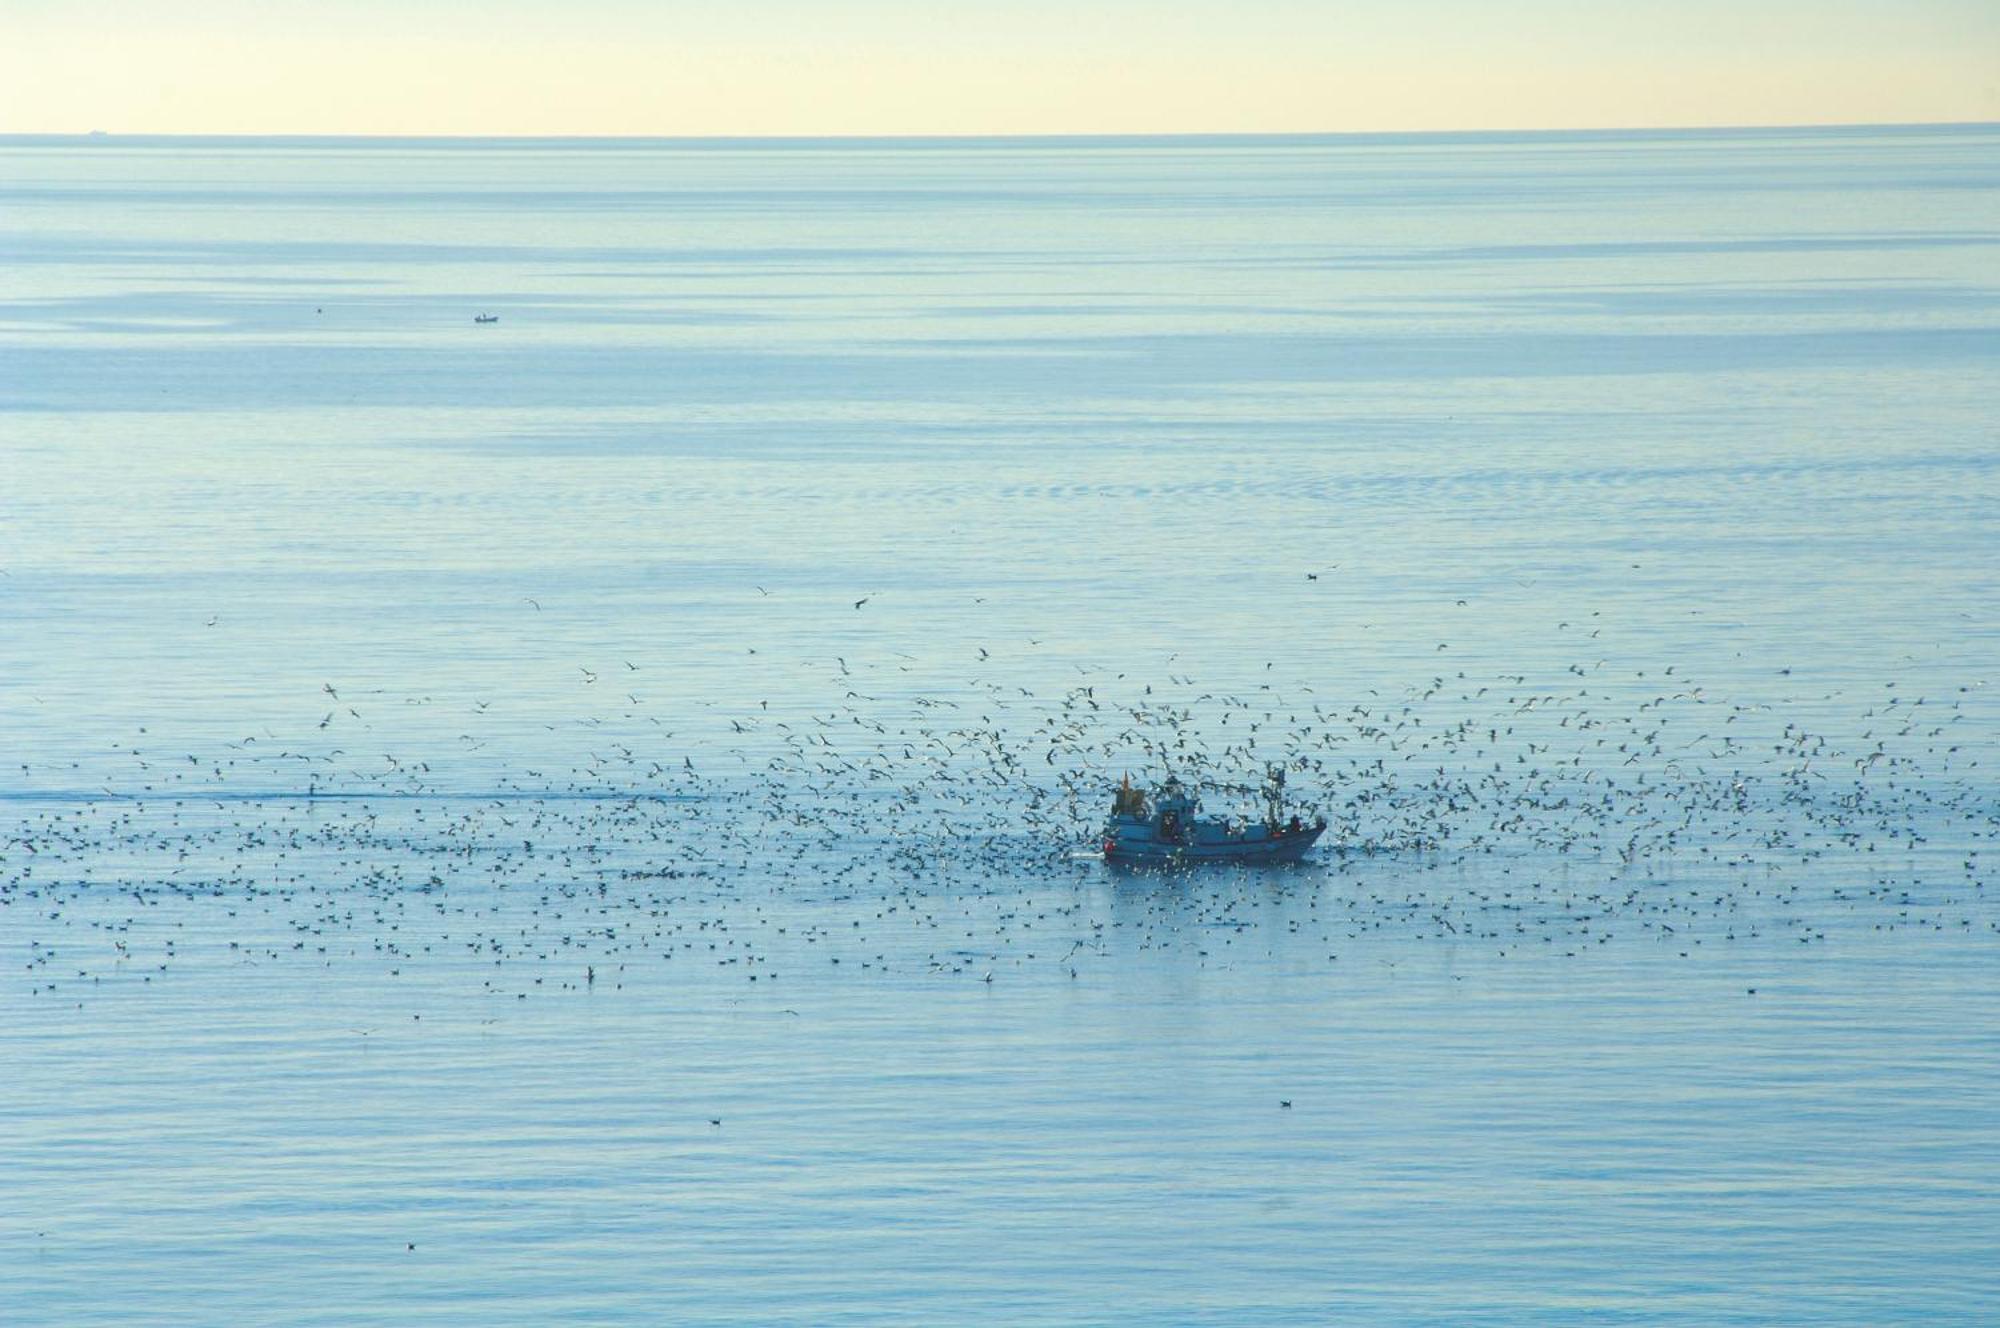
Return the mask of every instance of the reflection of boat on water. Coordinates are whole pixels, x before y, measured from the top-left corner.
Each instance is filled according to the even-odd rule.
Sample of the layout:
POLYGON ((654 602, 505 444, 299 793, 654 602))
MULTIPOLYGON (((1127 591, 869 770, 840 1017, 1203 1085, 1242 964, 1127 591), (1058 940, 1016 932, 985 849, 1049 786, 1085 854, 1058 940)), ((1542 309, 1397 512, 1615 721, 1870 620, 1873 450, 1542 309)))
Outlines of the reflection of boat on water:
POLYGON ((1295 814, 1286 817, 1283 808, 1284 772, 1274 767, 1264 785, 1265 815, 1259 824, 1201 816, 1198 796, 1170 775, 1150 799, 1126 778, 1115 794, 1112 814, 1104 829, 1103 851, 1107 863, 1178 865, 1207 862, 1240 863, 1296 862, 1324 833, 1327 821, 1321 816, 1308 823, 1295 814))

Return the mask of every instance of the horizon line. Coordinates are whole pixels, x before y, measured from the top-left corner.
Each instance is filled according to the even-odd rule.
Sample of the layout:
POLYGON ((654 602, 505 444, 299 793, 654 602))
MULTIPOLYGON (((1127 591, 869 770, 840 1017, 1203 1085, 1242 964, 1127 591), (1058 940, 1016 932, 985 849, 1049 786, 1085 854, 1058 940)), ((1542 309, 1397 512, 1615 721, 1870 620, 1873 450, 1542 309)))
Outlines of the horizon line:
POLYGON ((1792 132, 1842 132, 2000 129, 2000 120, 1801 122, 1730 125, 1610 126, 1379 130, 1183 131, 1026 133, 762 134, 747 135, 451 133, 435 134, 192 132, 92 130, 76 131, 0 131, 0 145, 59 145, 115 142, 162 144, 196 141, 235 145, 390 144, 481 144, 745 146, 847 146, 863 144, 933 145, 1030 144, 1058 147, 1141 144, 1206 145, 1299 142, 1353 142, 1420 139, 1499 139, 1533 137, 1661 137, 1792 132))

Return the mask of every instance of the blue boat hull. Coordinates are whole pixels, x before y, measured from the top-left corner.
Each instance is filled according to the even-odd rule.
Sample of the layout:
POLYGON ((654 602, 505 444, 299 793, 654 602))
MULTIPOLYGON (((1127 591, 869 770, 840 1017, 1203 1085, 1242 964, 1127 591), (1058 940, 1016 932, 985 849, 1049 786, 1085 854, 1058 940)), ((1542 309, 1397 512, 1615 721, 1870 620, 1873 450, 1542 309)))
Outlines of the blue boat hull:
POLYGON ((1173 866, 1208 864, 1263 864, 1297 862, 1320 839, 1326 827, 1312 824, 1296 831, 1284 830, 1225 838, 1198 836, 1178 842, 1116 829, 1105 838, 1104 854, 1107 864, 1173 866))

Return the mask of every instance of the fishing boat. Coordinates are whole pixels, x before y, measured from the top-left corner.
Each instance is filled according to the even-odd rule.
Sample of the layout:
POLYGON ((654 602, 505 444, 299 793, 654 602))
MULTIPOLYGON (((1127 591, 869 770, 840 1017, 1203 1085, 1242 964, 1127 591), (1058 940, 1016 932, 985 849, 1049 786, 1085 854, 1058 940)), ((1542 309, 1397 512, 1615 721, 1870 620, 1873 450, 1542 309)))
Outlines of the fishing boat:
POLYGON ((477 324, 492 324, 499 322, 499 316, 496 314, 477 314, 473 321, 477 324))
POLYGON ((1328 828, 1323 816, 1309 822, 1284 810, 1284 771, 1274 766, 1263 785, 1264 814, 1260 822, 1201 816, 1199 796, 1171 775, 1149 796, 1125 778, 1115 793, 1112 813, 1104 828, 1103 853, 1108 864, 1179 866, 1203 863, 1273 863, 1298 861, 1328 828))

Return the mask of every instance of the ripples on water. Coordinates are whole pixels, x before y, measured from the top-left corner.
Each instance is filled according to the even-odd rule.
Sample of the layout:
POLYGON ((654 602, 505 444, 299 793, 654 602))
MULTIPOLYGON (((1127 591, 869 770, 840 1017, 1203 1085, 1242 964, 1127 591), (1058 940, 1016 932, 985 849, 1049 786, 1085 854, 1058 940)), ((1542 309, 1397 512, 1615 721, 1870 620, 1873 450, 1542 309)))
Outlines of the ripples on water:
POLYGON ((28 1322, 1320 1321, 1980 1322, 1997 1298, 1994 831, 1994 131, 1990 129, 945 147, 3 143, 0 485, 0 955, 0 1317, 28 1322), (1283 758, 1347 847, 1293 871, 1115 875, 1082 856, 1111 780, 1169 757, 1229 783, 1283 758))

